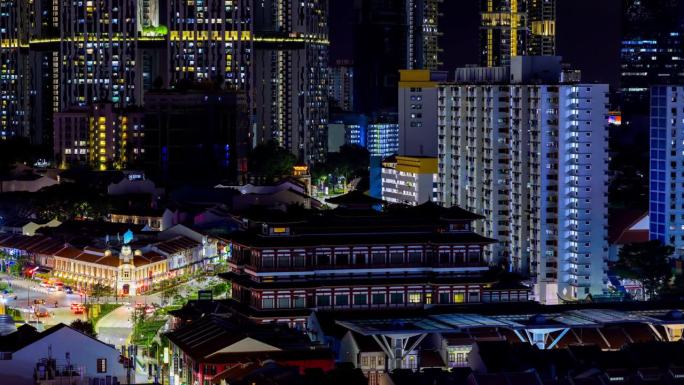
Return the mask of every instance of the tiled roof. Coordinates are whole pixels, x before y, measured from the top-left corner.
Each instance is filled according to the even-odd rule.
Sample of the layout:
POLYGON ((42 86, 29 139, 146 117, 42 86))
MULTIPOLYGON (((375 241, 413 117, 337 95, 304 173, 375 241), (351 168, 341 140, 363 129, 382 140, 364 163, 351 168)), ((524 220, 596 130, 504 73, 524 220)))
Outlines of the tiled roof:
POLYGON ((133 262, 135 266, 142 266, 153 263, 161 261, 166 259, 166 257, 160 254, 153 251, 149 251, 140 255, 135 255, 133 262))
POLYGON ((70 258, 72 259, 76 257, 82 253, 82 250, 79 249, 71 246, 67 246, 55 253, 55 256, 65 258, 70 258))
POLYGON ((179 236, 168 240, 157 243, 154 246, 162 252, 171 255, 183 251, 194 248, 201 244, 189 238, 183 236, 179 236))
MULTIPOLYGON (((634 242, 641 242, 642 230, 630 231, 630 228, 637 223, 648 214, 646 210, 630 209, 616 209, 609 212, 609 229, 608 240, 610 244, 624 244, 634 242), (623 236, 627 238, 621 240, 623 236), (636 234, 625 234, 628 233, 634 233, 636 234)), ((648 231, 646 231, 646 240, 648 240, 648 231)))
POLYGON ((18 234, 2 234, 0 237, 0 247, 17 249, 18 250, 22 250, 30 253, 51 254, 59 250, 64 247, 63 243, 57 240, 41 235, 30 236, 18 234))
MULTIPOLYGON (((257 324, 247 319, 237 316, 208 315, 208 316, 185 325, 167 334, 168 339, 186 354, 196 360, 207 361, 208 357, 220 350, 246 338, 251 338, 284 351, 310 350, 313 346, 306 335, 282 325, 273 325, 257 324)), ((261 353, 257 352, 241 352, 241 359, 246 359, 248 355, 261 353)), ((213 359, 220 361, 227 357, 219 358, 214 355, 213 359)))

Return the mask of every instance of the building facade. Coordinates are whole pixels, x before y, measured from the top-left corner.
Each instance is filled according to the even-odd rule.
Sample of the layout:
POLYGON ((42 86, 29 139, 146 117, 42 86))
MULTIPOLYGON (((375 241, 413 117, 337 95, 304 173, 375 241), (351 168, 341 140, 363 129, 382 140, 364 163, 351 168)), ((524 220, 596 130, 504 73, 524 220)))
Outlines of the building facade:
POLYGON ((0 2, 7 27, 3 32, 0 58, 5 72, 0 81, 0 94, 3 99, 0 137, 15 133, 30 137, 37 143, 52 143, 53 114, 100 103, 112 103, 116 109, 143 105, 143 90, 167 87, 185 88, 197 85, 207 88, 240 90, 246 93, 251 129, 244 133, 253 145, 273 139, 307 163, 322 160, 326 150, 326 131, 328 115, 328 56, 327 1, 299 2, 288 0, 269 0, 254 4, 247 0, 234 1, 226 3, 218 1, 99 0, 91 2, 58 2, 43 0, 28 2, 0 2), (36 113, 28 113, 29 106, 36 113))
POLYGON ((656 84, 681 84, 684 80, 684 52, 682 48, 684 29, 679 30, 651 32, 625 38, 622 42, 620 58, 620 90, 623 103, 632 110, 646 111, 649 104, 650 86, 656 84))
POLYGON ((369 116, 375 113, 397 111, 396 97, 399 80, 399 69, 419 69, 436 70, 440 67, 439 28, 440 8, 441 0, 354 0, 355 21, 354 28, 354 94, 355 111, 369 116))
POLYGON ((421 157, 395 156, 382 161, 382 199, 389 203, 405 204, 415 206, 432 201, 434 193, 433 188, 435 178, 437 174, 437 158, 421 157))
POLYGON ((349 61, 341 61, 339 60, 329 68, 329 78, 328 82, 329 92, 328 96, 336 105, 336 107, 345 112, 350 112, 354 110, 353 95, 354 97, 353 86, 354 79, 353 78, 354 71, 353 62, 349 61))
POLYGON ((650 161, 650 206, 649 215, 650 225, 649 236, 651 240, 658 240, 675 248, 675 255, 680 256, 684 254, 684 221, 682 217, 684 213, 684 177, 678 171, 682 166, 682 151, 684 151, 684 124, 680 115, 684 108, 684 86, 655 86, 651 88, 650 161))
POLYGON ((530 84, 529 74, 514 74, 512 69, 511 78, 520 78, 522 82, 498 81, 475 81, 440 85, 439 103, 439 164, 436 200, 445 206, 457 205, 486 217, 475 229, 488 237, 498 239, 499 243, 488 250, 487 258, 494 262, 507 264, 511 270, 530 275, 536 282, 535 297, 540 302, 555 303, 562 299, 572 300, 603 292, 606 266, 607 247, 607 85, 585 84, 530 84))
POLYGON ((29 4, 24 2, 6 1, 0 1, 0 23, 3 27, 0 32, 0 140, 4 140, 14 136, 29 136, 29 124, 28 83, 30 68, 28 58, 21 53, 22 46, 28 44, 28 28, 27 21, 29 4))
POLYGON ((367 148, 372 158, 373 157, 386 157, 397 154, 399 150, 399 125, 395 123, 386 123, 379 122, 368 124, 367 129, 367 148))
POLYGON ((229 179, 247 171, 245 166, 247 153, 250 147, 248 136, 249 116, 247 98, 245 93, 241 91, 195 89, 184 91, 169 90, 150 91, 145 94, 145 136, 143 142, 144 154, 141 158, 145 168, 164 181, 182 180, 186 178, 214 176, 229 179))
POLYGON ((481 0, 481 28, 480 39, 481 65, 488 67, 509 66, 512 57, 525 55, 530 56, 555 56, 556 0, 481 0))
POLYGON ((142 82, 138 46, 138 34, 136 18, 138 1, 133 0, 97 0, 90 2, 67 1, 61 4, 59 13, 60 49, 60 109, 64 110, 74 107, 83 107, 93 103, 112 103, 118 108, 141 105, 142 101, 142 82))
POLYGON ((640 114, 648 117, 649 95, 651 85, 667 84, 680 85, 684 80, 684 65, 682 49, 682 38, 684 34, 684 20, 681 15, 684 10, 684 3, 677 1, 655 0, 650 1, 636 0, 624 0, 622 6, 622 39, 620 59, 620 85, 621 101, 626 112, 640 114))
MULTIPOLYGON (((305 315, 316 309, 337 311, 353 309, 375 311, 390 309, 421 309, 427 306, 465 303, 496 302, 491 295, 497 285, 487 276, 488 264, 483 258, 483 247, 495 241, 476 234, 472 228, 472 223, 482 218, 459 208, 444 209, 431 203, 420 206, 394 210, 386 213, 375 213, 371 210, 339 209, 329 213, 312 213, 307 217, 285 220, 276 218, 252 220, 245 217, 243 229, 232 236, 232 252, 229 260, 230 272, 223 276, 231 282, 232 298, 246 308, 250 317, 263 320, 284 319, 294 323, 303 322, 305 315)), ((506 289, 506 301, 528 301, 528 288, 514 286, 506 289)))
POLYGON ((447 81, 447 73, 440 71, 416 70, 401 70, 400 77, 398 99, 399 117, 399 154, 409 156, 420 156, 437 157, 437 105, 438 83, 447 81))
POLYGON ((59 166, 63 168, 73 165, 89 165, 98 170, 122 169, 141 160, 144 154, 143 142, 145 133, 144 126, 144 114, 139 110, 132 108, 116 108, 113 103, 98 103, 80 107, 75 107, 55 114, 53 150, 59 161, 59 166))
POLYGON ((407 68, 412 69, 418 69, 437 70, 442 64, 438 56, 443 51, 439 46, 439 39, 442 35, 439 31, 439 19, 441 15, 439 7, 443 0, 406 0, 406 17, 408 34, 407 39, 407 68))

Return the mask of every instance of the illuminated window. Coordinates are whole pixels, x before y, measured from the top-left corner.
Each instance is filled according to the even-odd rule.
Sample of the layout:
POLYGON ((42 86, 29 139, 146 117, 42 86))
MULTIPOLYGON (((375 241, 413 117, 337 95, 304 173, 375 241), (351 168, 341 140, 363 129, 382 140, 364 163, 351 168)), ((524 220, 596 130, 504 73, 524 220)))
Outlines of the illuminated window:
POLYGON ((98 358, 97 361, 97 373, 106 373, 107 371, 107 360, 104 358, 98 358))
POLYGON ((453 298, 453 302, 456 303, 464 303, 465 301, 465 294, 461 292, 459 293, 454 293, 453 298))
POLYGON ((409 303, 415 303, 413 304, 420 303, 421 303, 421 297, 422 297, 420 293, 409 293, 409 303))

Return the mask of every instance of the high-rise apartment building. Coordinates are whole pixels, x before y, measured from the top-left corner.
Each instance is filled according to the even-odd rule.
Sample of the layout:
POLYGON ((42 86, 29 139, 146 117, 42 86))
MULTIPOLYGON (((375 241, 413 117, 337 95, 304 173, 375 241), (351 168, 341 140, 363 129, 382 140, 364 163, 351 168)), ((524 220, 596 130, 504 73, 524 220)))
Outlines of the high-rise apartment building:
POLYGON ((300 160, 309 163, 323 160, 327 151, 328 95, 328 22, 328 0, 316 0, 304 2, 291 0, 270 0, 255 3, 253 11, 254 31, 260 35, 254 37, 253 72, 254 85, 250 93, 256 122, 253 134, 257 141, 273 140, 297 155, 300 160))
POLYGON ((148 173, 168 183, 200 179, 214 176, 227 179, 235 179, 237 172, 244 172, 244 166, 249 145, 247 141, 248 119, 247 102, 244 92, 225 90, 159 90, 145 93, 145 134, 143 142, 144 155, 142 159, 148 173))
POLYGON ((398 103, 399 111, 398 117, 399 123, 399 154, 410 156, 424 156, 437 157, 437 106, 438 84, 447 80, 447 73, 443 71, 415 70, 400 70, 399 95, 398 103))
POLYGON ((0 57, 5 73, 0 80, 1 115, 5 121, 0 132, 18 131, 18 125, 37 142, 47 142, 46 138, 51 138, 53 113, 70 111, 101 103, 112 103, 115 111, 143 104, 143 91, 168 87, 183 89, 195 86, 242 90, 247 96, 252 129, 248 131, 252 144, 273 139, 307 162, 319 161, 325 155, 328 106, 327 67, 327 0, 302 2, 287 0, 250 1, 128 0, 61 1, 53 0, 37 0, 29 2, 0 2, 1 16, 11 28, 3 29, 0 57), (37 109, 35 114, 26 114, 26 105, 37 109))
POLYGON ((555 0, 481 0, 481 64, 488 67, 505 66, 510 65, 511 57, 524 55, 533 56, 550 56, 555 55, 555 0))
POLYGON ((138 32, 136 20, 138 0, 94 0, 92 1, 66 1, 61 3, 60 14, 60 72, 59 77, 61 110, 88 105, 92 103, 111 103, 117 108, 140 105, 142 101, 142 82, 138 46, 138 32))
POLYGON ((439 57, 440 49, 438 43, 440 33, 438 28, 440 0, 355 0, 354 5, 355 14, 354 37, 354 99, 356 112, 371 115, 375 113, 390 111, 397 112, 397 87, 399 80, 399 69, 438 69, 441 64, 439 57))
POLYGON ((54 152, 59 155, 60 166, 72 165, 76 164, 89 165, 98 170, 121 169, 142 159, 144 152, 143 146, 144 132, 144 115, 139 109, 131 108, 116 108, 113 103, 96 103, 83 107, 75 107, 55 114, 54 135, 54 152))
POLYGON ((199 2, 184 0, 171 0, 168 7, 169 33, 168 38, 172 85, 184 82, 209 83, 246 91, 254 122, 251 135, 255 143, 272 140, 296 154, 304 162, 320 161, 325 156, 327 117, 327 2, 323 0, 304 2, 288 0, 270 0, 253 3, 245 0, 229 2, 210 0, 199 2))
POLYGON ((632 111, 646 111, 648 107, 650 86, 654 84, 681 84, 684 80, 684 50, 683 46, 684 30, 680 31, 671 31, 655 33, 649 33, 647 37, 640 37, 636 36, 623 40, 621 49, 620 90, 623 103, 632 111))
POLYGON ((0 4, 0 50, 0 139, 6 139, 13 136, 27 136, 29 132, 29 106, 27 102, 28 90, 27 84, 29 71, 29 65, 28 58, 21 53, 22 46, 28 44, 28 3, 2 0, 0 4))
POLYGON ((249 87, 249 75, 250 55, 252 51, 252 13, 247 1, 242 0, 227 2, 220 0, 192 1, 184 0, 170 0, 166 9, 169 33, 167 37, 168 41, 168 60, 170 64, 170 81, 172 85, 183 82, 212 83, 224 84, 234 87, 249 87))
POLYGON ((556 54, 556 44, 555 40, 556 34, 556 0, 527 0, 528 40, 526 46, 526 55, 533 56, 552 56, 556 54))
POLYGON ((368 124, 367 129, 367 148, 371 157, 378 157, 382 158, 397 154, 399 147, 399 126, 395 123, 390 123, 376 122, 368 124))
POLYGON ((684 255, 684 175, 680 171, 684 166, 684 86, 669 86, 664 85, 651 87, 650 146, 650 239, 658 240, 675 248, 675 255, 680 256, 684 255))
POLYGON ((439 158, 437 201, 447 206, 457 205, 487 218, 475 229, 500 242, 488 249, 487 258, 493 263, 505 263, 511 270, 531 275, 535 283, 535 298, 542 303, 556 303, 560 300, 580 299, 603 292, 605 275, 607 210, 607 84, 560 84, 560 58, 515 57, 510 68, 466 68, 457 73, 458 82, 441 84, 439 88, 438 122, 439 158))
POLYGON ((329 68, 328 77, 328 95, 332 103, 331 108, 336 108, 345 112, 350 112, 354 110, 353 95, 354 95, 353 86, 354 79, 353 78, 354 71, 353 62, 349 61, 338 60, 336 63, 329 68))
POLYGON ((412 69, 420 69, 437 70, 442 64, 439 59, 439 54, 442 50, 439 46, 439 38, 441 34, 438 27, 438 22, 441 15, 439 9, 439 5, 444 0, 406 0, 407 40, 407 68, 412 69))
POLYGON ((626 112, 648 114, 650 86, 656 84, 682 84, 684 80, 684 51, 682 47, 684 36, 684 27, 681 16, 684 6, 684 2, 664 0, 624 0, 623 7, 623 35, 620 58, 620 90, 622 103, 626 112))

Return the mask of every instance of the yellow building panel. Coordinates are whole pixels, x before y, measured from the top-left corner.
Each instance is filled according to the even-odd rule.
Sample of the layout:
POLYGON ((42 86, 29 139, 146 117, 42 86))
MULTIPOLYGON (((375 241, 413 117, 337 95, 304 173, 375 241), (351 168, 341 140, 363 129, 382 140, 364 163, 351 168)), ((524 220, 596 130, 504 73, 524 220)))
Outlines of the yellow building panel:
POLYGON ((437 173, 438 165, 438 159, 431 157, 419 157, 397 156, 396 159, 396 165, 395 170, 400 171, 417 174, 432 174, 437 173))
POLYGON ((431 70, 400 70, 400 75, 399 88, 410 88, 414 87, 427 88, 436 87, 438 82, 431 81, 431 70))

